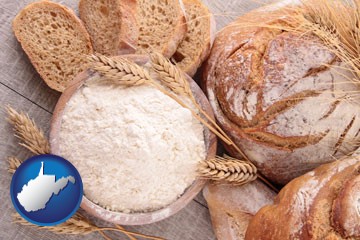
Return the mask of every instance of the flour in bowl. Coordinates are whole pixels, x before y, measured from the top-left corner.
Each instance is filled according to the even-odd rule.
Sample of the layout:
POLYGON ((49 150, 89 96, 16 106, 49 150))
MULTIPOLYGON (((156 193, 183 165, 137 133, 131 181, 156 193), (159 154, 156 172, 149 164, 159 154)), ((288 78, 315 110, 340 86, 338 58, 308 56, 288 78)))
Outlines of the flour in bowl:
POLYGON ((61 155, 73 163, 80 173, 84 184, 84 193, 87 198, 100 205, 114 211, 129 212, 145 212, 162 208, 172 203, 192 184, 196 177, 196 168, 199 161, 205 159, 206 155, 203 128, 202 124, 194 118, 189 110, 182 107, 172 99, 154 88, 146 85, 126 88, 107 85, 91 84, 84 86, 74 94, 66 106, 61 123, 59 147, 61 155))

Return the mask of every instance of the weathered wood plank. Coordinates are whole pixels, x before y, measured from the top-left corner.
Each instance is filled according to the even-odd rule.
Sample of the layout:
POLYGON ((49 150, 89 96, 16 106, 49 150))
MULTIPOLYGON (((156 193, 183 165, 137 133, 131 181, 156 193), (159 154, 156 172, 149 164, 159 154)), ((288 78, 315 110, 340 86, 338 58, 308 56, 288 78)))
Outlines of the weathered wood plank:
POLYGON ((202 0, 204 4, 208 6, 208 7, 214 15, 216 20, 217 27, 217 31, 218 31, 241 15, 254 9, 262 6, 268 3, 276 1, 274 0, 231 0, 227 1, 221 0, 202 0))
MULTIPOLYGON (((12 218, 11 215, 16 211, 12 205, 9 193, 9 188, 11 180, 11 176, 7 171, 8 165, 6 161, 8 156, 16 156, 23 160, 32 155, 26 150, 18 145, 18 140, 13 135, 12 127, 6 120, 7 115, 4 108, 6 105, 10 105, 19 111, 23 111, 29 114, 43 130, 47 133, 49 129, 49 122, 52 115, 47 112, 3 85, 0 84, 0 134, 0 177, 0 199, 2 199, 0 206, 0 233, 0 239, 50 239, 59 240, 64 239, 64 236, 58 235, 45 231, 40 231, 33 228, 21 226, 12 222, 12 218)), ((88 239, 99 239, 98 234, 91 234, 88 239)), ((66 239, 82 239, 78 237, 69 237, 66 239)))
POLYGON ((210 240, 215 238, 211 225, 209 211, 193 201, 188 205, 188 206, 177 214, 167 219, 160 222, 148 225, 134 227, 128 227, 128 229, 137 230, 143 233, 155 235, 158 235, 164 238, 174 240, 210 240))

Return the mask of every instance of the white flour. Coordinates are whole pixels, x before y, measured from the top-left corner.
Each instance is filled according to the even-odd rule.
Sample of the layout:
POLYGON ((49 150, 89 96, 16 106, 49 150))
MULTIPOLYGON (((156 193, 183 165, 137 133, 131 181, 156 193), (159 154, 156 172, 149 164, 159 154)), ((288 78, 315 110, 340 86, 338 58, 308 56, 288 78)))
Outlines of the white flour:
POLYGON ((203 126, 191 115, 190 111, 182 107, 169 97, 154 88, 147 86, 125 88, 119 87, 91 84, 83 87, 73 96, 66 106, 63 117, 60 134, 60 154, 73 163, 81 174, 84 186, 84 194, 92 201, 111 210, 126 212, 149 211, 161 208, 175 201, 196 178, 196 166, 199 161, 206 158, 203 130, 203 126))

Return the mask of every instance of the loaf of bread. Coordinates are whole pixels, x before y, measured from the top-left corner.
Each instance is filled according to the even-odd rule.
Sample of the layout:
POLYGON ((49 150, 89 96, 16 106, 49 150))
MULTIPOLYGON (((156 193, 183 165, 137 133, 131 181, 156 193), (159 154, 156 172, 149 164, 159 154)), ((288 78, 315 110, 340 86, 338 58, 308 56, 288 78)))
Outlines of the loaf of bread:
POLYGON ((94 50, 99 53, 110 56, 135 52, 135 47, 138 35, 138 29, 135 14, 136 4, 136 0, 80 0, 79 5, 79 11, 80 17, 84 23, 91 37, 94 50))
POLYGON ((347 239, 360 239, 360 217, 359 213, 360 205, 360 157, 351 157, 336 162, 324 165, 292 181, 283 188, 275 200, 274 204, 262 208, 254 217, 251 221, 246 232, 246 239, 261 240, 274 239, 272 240, 313 239, 330 239, 334 240, 347 239))
MULTIPOLYGON (((218 122, 247 156, 267 178, 279 184, 284 184, 296 177, 320 165, 349 154, 359 147, 360 131, 359 85, 352 82, 353 76, 336 57, 319 39, 312 35, 288 32, 280 27, 288 24, 288 11, 278 10, 270 12, 256 10, 245 15, 218 33, 204 71, 203 80, 203 87, 214 110, 218 122)), ((241 157, 237 152, 229 148, 231 155, 241 157)))
POLYGON ((178 47, 175 53, 172 58, 176 65, 190 76, 194 76, 197 70, 201 64, 208 56, 210 52, 212 44, 214 40, 216 28, 215 20, 213 16, 210 12, 208 8, 199 0, 183 0, 184 5, 187 19, 187 23, 188 29, 185 37, 178 47))
POLYGON ((84 56, 93 53, 89 35, 82 23, 71 10, 59 4, 48 1, 41 1, 32 3, 19 12, 13 21, 13 30, 19 42, 37 71, 49 87, 61 92, 66 88, 68 83, 73 79, 73 77, 86 68, 86 60, 84 56))
POLYGON ((207 201, 211 216, 212 223, 215 234, 219 240, 240 240, 244 239, 249 222, 257 212, 261 208, 266 205, 272 204, 276 194, 259 180, 255 181, 242 186, 238 186, 221 184, 209 184, 204 188, 203 193, 204 196, 207 201))

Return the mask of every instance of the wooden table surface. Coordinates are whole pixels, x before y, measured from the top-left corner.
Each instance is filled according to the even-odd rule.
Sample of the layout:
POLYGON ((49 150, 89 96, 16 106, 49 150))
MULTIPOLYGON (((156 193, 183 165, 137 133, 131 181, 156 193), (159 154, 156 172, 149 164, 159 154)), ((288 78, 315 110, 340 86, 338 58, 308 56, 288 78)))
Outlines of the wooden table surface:
MULTIPOLYGON (((32 155, 23 148, 18 146, 17 141, 13 136, 12 128, 7 122, 4 106, 9 105, 18 110, 25 111, 47 134, 49 129, 50 121, 54 107, 61 93, 49 89, 34 69, 15 38, 11 28, 11 21, 22 8, 33 1, 29 0, 0 0, 0 97, 1 101, 0 110, 0 199, 0 239, 16 239, 20 240, 35 239, 50 239, 54 240, 61 239, 101 239, 101 236, 95 233, 84 236, 58 235, 47 231, 12 223, 12 215, 15 211, 11 201, 9 192, 11 176, 7 171, 8 165, 6 161, 8 156, 15 156, 21 159, 26 159, 32 155)), ((184 240, 190 239, 203 240, 216 239, 212 230, 208 206, 200 193, 188 206, 172 217, 154 224, 125 228, 129 230, 154 235, 173 240, 179 239, 184 240)), ((264 0, 204 0, 204 2, 215 15, 218 31, 237 17, 252 9, 264 4, 264 0)), ((77 12, 78 0, 69 0, 67 1, 57 1, 72 8, 77 12)), ((115 239, 127 239, 123 235, 110 233, 108 234, 115 239)), ((111 223, 95 220, 99 226, 111 226, 111 223)))

